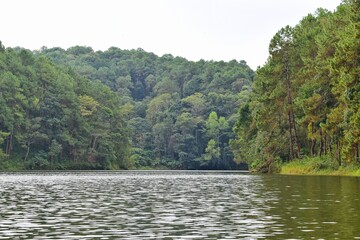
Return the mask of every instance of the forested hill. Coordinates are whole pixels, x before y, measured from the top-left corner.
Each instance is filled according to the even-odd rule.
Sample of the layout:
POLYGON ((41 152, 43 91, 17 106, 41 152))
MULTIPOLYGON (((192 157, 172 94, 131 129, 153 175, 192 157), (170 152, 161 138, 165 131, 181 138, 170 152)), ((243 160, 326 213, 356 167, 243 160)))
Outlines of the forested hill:
POLYGON ((95 51, 89 47, 74 46, 66 50, 59 48, 43 49, 37 54, 46 56, 59 64, 69 66, 77 73, 95 82, 100 82, 108 86, 119 98, 119 105, 126 116, 131 135, 131 161, 134 167, 158 167, 163 166, 174 169, 227 169, 236 168, 232 152, 229 146, 229 140, 233 138, 232 128, 237 119, 237 112, 240 106, 247 101, 251 86, 254 73, 247 65, 245 61, 216 62, 212 61, 204 61, 192 62, 180 57, 169 55, 158 56, 140 49, 134 50, 123 50, 113 47, 105 51, 95 51))
POLYGON ((219 62, 202 60, 194 62, 167 54, 161 57, 143 50, 123 50, 113 47, 105 51, 95 51, 89 47, 76 46, 66 49, 45 47, 33 52, 19 48, 11 49, 0 46, 0 168, 54 169, 69 168, 105 169, 154 168, 189 169, 234 169, 238 167, 234 160, 247 163, 261 171, 268 171, 280 164, 297 159, 311 158, 320 159, 313 167, 338 169, 340 165, 349 165, 360 162, 360 66, 360 8, 358 0, 344 0, 334 13, 323 9, 305 17, 294 27, 286 26, 276 33, 270 43, 268 61, 254 73, 244 61, 219 62))
POLYGON ((31 52, 21 48, 6 48, 1 45, 0 58, 0 135, 1 157, 0 168, 5 169, 99 169, 160 168, 164 167, 174 169, 233 169, 238 167, 234 161, 229 145, 229 140, 233 138, 232 128, 236 121, 238 108, 248 100, 254 73, 244 61, 217 62, 207 61, 190 62, 183 58, 166 55, 160 57, 141 49, 133 50, 123 50, 113 47, 105 51, 95 51, 89 47, 74 46, 68 49, 54 48, 31 52))
POLYGON ((37 56, 27 50, 6 48, 0 43, 0 169, 5 170, 38 169, 101 169, 108 168, 112 169, 127 168, 131 166, 129 155, 130 149, 129 132, 119 104, 120 98, 103 84, 89 80, 77 74, 68 67, 63 67, 55 64, 49 59, 42 55, 37 56))
POLYGON ((342 3, 335 12, 330 12, 320 8, 315 14, 310 14, 302 19, 294 28, 288 26, 283 28, 275 34, 269 45, 270 56, 266 64, 261 68, 257 70, 252 93, 249 102, 241 107, 239 119, 236 128, 237 139, 233 143, 233 148, 239 161, 246 161, 266 172, 278 163, 309 157, 324 159, 314 167, 320 169, 326 167, 337 169, 339 165, 346 165, 359 163, 360 123, 360 11, 359 0, 349 0, 342 3))

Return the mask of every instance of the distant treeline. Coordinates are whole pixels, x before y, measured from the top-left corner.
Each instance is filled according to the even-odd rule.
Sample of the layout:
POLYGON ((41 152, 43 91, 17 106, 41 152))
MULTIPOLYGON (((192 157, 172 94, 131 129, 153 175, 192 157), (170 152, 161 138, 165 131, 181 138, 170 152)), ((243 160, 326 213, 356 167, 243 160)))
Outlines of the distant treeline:
POLYGON ((159 57, 142 49, 132 50, 123 50, 113 47, 105 51, 95 51, 89 47, 74 46, 66 50, 59 48, 48 49, 44 46, 41 50, 32 52, 19 48, 6 48, 2 47, 0 54, 0 67, 1 73, 0 84, 1 96, 0 122, 2 157, 8 165, 15 160, 27 168, 41 168, 45 169, 60 168, 89 168, 93 169, 144 168, 201 169, 235 169, 239 167, 235 162, 228 141, 234 137, 232 128, 237 120, 237 109, 248 100, 254 73, 247 65, 245 61, 216 62, 206 61, 191 62, 183 58, 166 55, 159 57))

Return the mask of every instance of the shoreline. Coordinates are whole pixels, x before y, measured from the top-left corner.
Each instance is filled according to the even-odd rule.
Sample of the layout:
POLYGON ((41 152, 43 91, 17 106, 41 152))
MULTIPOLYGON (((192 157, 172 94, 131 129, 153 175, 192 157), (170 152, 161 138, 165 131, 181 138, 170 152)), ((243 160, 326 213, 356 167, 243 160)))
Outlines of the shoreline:
POLYGON ((339 166, 336 161, 326 157, 321 158, 317 157, 315 158, 308 158, 297 160, 287 163, 281 164, 279 168, 279 174, 284 175, 303 175, 324 176, 351 176, 360 177, 360 164, 356 163, 339 166))

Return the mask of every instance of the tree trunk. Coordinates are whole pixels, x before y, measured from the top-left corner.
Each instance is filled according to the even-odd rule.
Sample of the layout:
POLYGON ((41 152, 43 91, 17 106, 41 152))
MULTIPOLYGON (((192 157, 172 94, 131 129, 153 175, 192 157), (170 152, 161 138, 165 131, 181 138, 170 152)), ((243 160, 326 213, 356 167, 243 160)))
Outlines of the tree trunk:
POLYGON ((10 155, 9 154, 10 149, 9 151, 10 148, 10 137, 9 135, 6 139, 6 143, 5 152, 6 155, 10 155))
POLYGON ((5 154, 9 156, 11 155, 12 149, 13 133, 12 131, 9 136, 7 138, 6 149, 5 154))
POLYGON ((341 155, 340 146, 340 142, 338 139, 337 146, 337 158, 339 165, 340 167, 341 165, 341 155))
POLYGON ((90 148, 91 149, 95 149, 96 145, 97 137, 96 135, 93 135, 91 139, 90 148))
POLYGON ((329 149, 328 150, 331 155, 333 152, 332 150, 333 138, 331 137, 329 137, 329 141, 328 145, 329 149))
POLYGON ((312 139, 311 142, 311 156, 314 157, 315 155, 316 140, 317 139, 312 139))
POLYGON ((298 139, 296 126, 294 112, 293 112, 292 91, 291 83, 290 78, 289 59, 286 53, 284 60, 285 68, 285 79, 287 91, 288 115, 289 128, 290 138, 290 159, 294 159, 294 152, 293 145, 295 142, 296 146, 296 157, 300 159, 300 143, 298 139))
POLYGON ((290 110, 288 110, 288 115, 289 131, 290 137, 289 142, 290 158, 290 160, 293 160, 294 159, 293 146, 293 141, 291 121, 291 117, 290 110))
POLYGON ((27 146, 27 151, 25 156, 24 161, 28 161, 27 160, 30 150, 30 144, 28 141, 27 146))
POLYGON ((319 156, 322 156, 323 150, 323 140, 322 131, 320 128, 320 143, 319 152, 319 156))
MULTIPOLYGON (((298 138, 296 125, 295 118, 292 108, 292 106, 291 107, 292 123, 294 131, 294 139, 296 144, 297 158, 300 158, 300 151, 301 151, 299 139, 298 138)), ((292 103, 290 104, 292 105, 292 103)))

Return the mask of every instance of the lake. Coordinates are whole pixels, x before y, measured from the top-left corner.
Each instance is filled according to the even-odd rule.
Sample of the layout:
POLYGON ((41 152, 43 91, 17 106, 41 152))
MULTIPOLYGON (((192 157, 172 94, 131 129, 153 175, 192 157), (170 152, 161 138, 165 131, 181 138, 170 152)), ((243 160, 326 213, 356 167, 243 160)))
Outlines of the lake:
POLYGON ((102 172, 58 172, 0 173, 0 239, 360 239, 360 178, 346 177, 262 175, 256 175, 238 172, 160 171, 106 171, 102 172))

